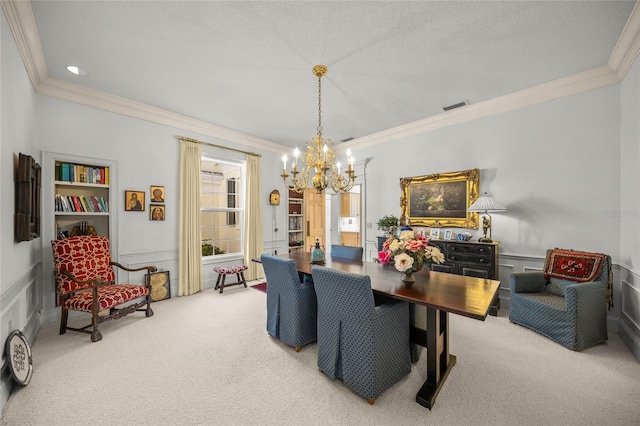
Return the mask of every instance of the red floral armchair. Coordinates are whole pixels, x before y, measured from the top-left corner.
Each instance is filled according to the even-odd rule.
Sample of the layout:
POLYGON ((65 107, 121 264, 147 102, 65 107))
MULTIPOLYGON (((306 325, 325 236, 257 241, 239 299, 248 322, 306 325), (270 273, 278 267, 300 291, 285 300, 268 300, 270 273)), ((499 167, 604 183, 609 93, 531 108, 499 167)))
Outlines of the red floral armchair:
POLYGON ((60 298, 61 310, 60 335, 69 330, 91 334, 92 343, 102 340, 99 324, 108 320, 117 319, 137 311, 144 311, 147 317, 153 316, 153 312, 150 306, 151 300, 151 290, 148 273, 157 271, 155 266, 148 266, 137 268, 129 268, 111 260, 109 241, 106 236, 77 236, 53 241, 52 246, 55 270, 56 290, 60 298), (148 271, 144 285, 116 284, 114 266, 126 271, 148 271), (69 310, 89 313, 92 317, 92 323, 80 328, 69 327, 67 323, 69 310), (134 302, 125 306, 128 302, 134 302))

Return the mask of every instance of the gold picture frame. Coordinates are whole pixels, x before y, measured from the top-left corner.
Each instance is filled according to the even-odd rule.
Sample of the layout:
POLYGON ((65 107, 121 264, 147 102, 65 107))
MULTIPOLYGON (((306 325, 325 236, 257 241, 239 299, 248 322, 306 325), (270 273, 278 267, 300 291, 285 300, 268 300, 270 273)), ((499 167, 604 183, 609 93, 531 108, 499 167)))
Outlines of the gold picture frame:
POLYGON ((145 211, 145 191, 129 190, 125 190, 125 211, 145 211))
POLYGON ((466 211, 479 196, 479 180, 480 172, 478 168, 467 170, 421 176, 400 178, 400 184, 402 193, 400 203, 402 215, 408 219, 409 225, 431 227, 455 227, 479 229, 478 213, 466 211))
POLYGON ((150 273, 146 275, 149 284, 151 288, 151 301, 154 302, 171 298, 170 280, 170 276, 169 271, 160 271, 158 272, 150 273))

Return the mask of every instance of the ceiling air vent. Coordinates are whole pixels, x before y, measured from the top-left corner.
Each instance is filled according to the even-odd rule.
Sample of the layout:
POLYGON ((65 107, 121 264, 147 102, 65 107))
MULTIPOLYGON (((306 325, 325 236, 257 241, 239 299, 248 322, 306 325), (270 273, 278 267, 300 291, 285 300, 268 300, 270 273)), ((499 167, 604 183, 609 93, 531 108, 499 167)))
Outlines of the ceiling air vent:
POLYGON ((443 107, 443 110, 446 111, 464 106, 468 105, 468 103, 467 101, 463 101, 458 103, 443 107))

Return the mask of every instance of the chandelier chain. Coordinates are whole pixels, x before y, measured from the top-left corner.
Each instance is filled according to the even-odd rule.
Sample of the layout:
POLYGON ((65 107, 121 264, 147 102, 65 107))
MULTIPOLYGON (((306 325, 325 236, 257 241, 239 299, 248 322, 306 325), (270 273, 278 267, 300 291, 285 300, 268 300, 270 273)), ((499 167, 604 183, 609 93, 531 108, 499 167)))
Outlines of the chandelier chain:
POLYGON ((321 81, 322 75, 319 75, 318 78, 318 123, 317 132, 318 138, 320 138, 321 140, 322 135, 321 114, 321 81))

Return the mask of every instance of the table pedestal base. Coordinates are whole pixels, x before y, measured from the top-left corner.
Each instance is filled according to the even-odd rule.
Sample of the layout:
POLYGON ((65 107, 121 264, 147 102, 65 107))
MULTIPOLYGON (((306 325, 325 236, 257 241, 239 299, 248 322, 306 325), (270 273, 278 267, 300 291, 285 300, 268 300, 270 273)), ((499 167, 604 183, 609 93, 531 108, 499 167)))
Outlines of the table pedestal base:
POLYGON ((452 369, 456 362, 456 356, 452 355, 449 355, 449 361, 447 367, 442 376, 440 381, 438 382, 436 386, 433 385, 427 380, 416 395, 416 402, 425 407, 431 409, 435 402, 435 400, 445 381, 449 373, 452 369))

